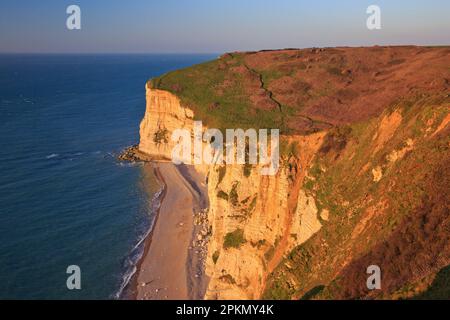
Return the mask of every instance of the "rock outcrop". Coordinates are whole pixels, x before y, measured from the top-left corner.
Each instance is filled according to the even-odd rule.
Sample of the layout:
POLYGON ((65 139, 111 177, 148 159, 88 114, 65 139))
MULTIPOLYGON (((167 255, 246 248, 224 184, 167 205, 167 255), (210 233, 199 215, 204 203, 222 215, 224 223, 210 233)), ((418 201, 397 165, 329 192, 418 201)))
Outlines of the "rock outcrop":
POLYGON ((147 83, 146 88, 146 111, 143 119, 140 125, 140 140, 138 150, 156 159, 161 159, 170 160, 172 157, 171 153, 176 143, 172 141, 171 136, 173 130, 193 127, 193 111, 181 105, 179 98, 169 92, 156 89, 150 89, 147 83))

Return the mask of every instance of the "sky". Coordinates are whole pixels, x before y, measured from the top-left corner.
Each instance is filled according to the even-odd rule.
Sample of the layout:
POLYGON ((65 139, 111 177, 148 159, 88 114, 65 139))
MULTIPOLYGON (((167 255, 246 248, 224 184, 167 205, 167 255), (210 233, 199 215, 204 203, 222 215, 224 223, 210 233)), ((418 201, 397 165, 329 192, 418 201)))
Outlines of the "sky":
POLYGON ((429 45, 450 45, 450 0, 254 0, 83 0, 79 1, 53 0, 0 0, 0 53, 217 53, 248 50, 341 46, 397 45, 404 44, 429 45), (68 30, 66 26, 67 15, 66 8, 70 5, 78 5, 81 10, 81 30, 68 30), (374 4, 381 8, 381 30, 370 30, 366 27, 367 7, 374 4))

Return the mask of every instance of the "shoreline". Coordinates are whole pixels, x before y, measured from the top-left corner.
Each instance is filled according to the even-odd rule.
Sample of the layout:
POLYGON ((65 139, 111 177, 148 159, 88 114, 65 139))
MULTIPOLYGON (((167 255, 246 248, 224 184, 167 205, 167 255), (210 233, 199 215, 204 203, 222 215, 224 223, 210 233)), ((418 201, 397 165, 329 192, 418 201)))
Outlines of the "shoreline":
POLYGON ((156 177, 161 184, 163 189, 160 199, 160 205, 155 214, 153 226, 144 242, 144 251, 136 266, 136 270, 131 279, 122 298, 142 300, 154 299, 158 300, 165 299, 203 299, 208 281, 204 273, 204 266, 202 252, 193 246, 201 227, 195 224, 194 217, 196 213, 206 209, 207 204, 206 187, 202 182, 201 174, 197 173, 193 167, 183 166, 176 166, 171 163, 165 163, 151 162, 156 177))
POLYGON ((157 223, 162 203, 164 200, 166 192, 166 184, 164 180, 157 167, 156 167, 150 162, 144 161, 144 165, 151 165, 155 176, 159 182, 162 186, 161 194, 159 200, 159 206, 154 213, 154 220, 146 237, 143 239, 144 245, 142 256, 140 257, 135 266, 135 270, 128 283, 123 290, 122 294, 118 299, 127 300, 137 300, 138 276, 140 270, 143 262, 148 253, 148 251, 152 242, 152 237, 154 228, 157 223))

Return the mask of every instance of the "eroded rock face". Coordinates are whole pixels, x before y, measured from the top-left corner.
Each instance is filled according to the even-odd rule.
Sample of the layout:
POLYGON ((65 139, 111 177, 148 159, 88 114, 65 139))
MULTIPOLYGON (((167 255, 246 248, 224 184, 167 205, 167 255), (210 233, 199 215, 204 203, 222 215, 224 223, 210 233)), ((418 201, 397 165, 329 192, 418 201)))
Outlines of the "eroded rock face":
POLYGON ((285 162, 275 176, 261 176, 258 165, 244 171, 244 166, 234 165, 210 167, 208 189, 210 204, 209 219, 213 233, 210 240, 206 262, 206 272, 210 279, 205 299, 260 299, 267 277, 290 250, 308 239, 321 228, 314 198, 301 189, 305 171, 322 141, 323 133, 304 137, 300 137, 296 140, 302 153, 290 166, 285 162), (243 238, 234 246, 230 247, 227 238, 237 230, 243 230, 243 238))
POLYGON ((300 245, 310 238, 313 234, 320 230, 321 226, 322 226, 318 218, 318 210, 313 196, 308 195, 302 190, 300 190, 298 197, 297 207, 295 213, 294 219, 293 221, 291 234, 294 236, 295 240, 293 243, 294 246, 300 245))
POLYGON ((285 229, 284 222, 288 213, 287 206, 288 181, 286 171, 282 169, 277 176, 259 176, 259 168, 253 167, 248 178, 244 174, 243 166, 233 165, 234 166, 211 167, 209 171, 209 183, 208 187, 210 203, 209 220, 212 226, 213 233, 208 250, 208 257, 206 263, 206 272, 211 278, 205 299, 253 299, 258 298, 264 284, 267 260, 265 253, 274 249, 274 245, 282 235, 285 229), (243 230, 243 242, 238 244, 238 248, 232 247, 226 248, 225 237, 230 233, 239 229, 243 230), (228 194, 228 199, 220 198, 219 193, 228 194), (217 262, 213 260, 213 255, 218 255, 217 262), (237 194, 236 200, 233 195, 237 194))
POLYGON ((169 160, 173 157, 171 154, 176 142, 172 141, 171 137, 174 130, 186 128, 190 130, 193 126, 193 112, 188 108, 182 107, 179 98, 167 91, 151 89, 146 85, 146 111, 143 119, 140 125, 140 137, 139 150, 155 158, 160 159, 160 158, 169 160))
MULTIPOLYGON (((212 232, 207 245, 207 252, 205 264, 205 271, 210 280, 205 296, 206 299, 256 299, 261 297, 267 276, 283 257, 287 253, 295 246, 305 241, 321 228, 314 199, 298 187, 294 189, 294 185, 301 186, 305 170, 322 142, 324 134, 320 133, 304 137, 291 138, 297 141, 301 153, 294 173, 291 165, 282 165, 276 176, 260 176, 260 166, 226 165, 196 166, 196 169, 208 176, 208 194, 209 198, 208 227, 212 232), (237 230, 242 232, 242 238, 232 239, 231 244, 227 243, 227 237, 237 230)), ((193 131, 194 119, 193 111, 182 106, 180 101, 174 94, 161 90, 147 88, 146 93, 147 102, 145 116, 141 123, 139 151, 153 158, 170 160, 175 143, 170 139, 174 130, 184 128, 193 131)))

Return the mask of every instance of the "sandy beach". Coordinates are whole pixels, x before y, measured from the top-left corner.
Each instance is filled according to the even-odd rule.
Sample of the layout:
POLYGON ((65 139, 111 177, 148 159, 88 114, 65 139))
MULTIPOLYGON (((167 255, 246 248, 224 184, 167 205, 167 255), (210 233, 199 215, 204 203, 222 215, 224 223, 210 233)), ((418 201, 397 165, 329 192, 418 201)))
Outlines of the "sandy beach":
POLYGON ((206 188, 203 177, 192 168, 185 166, 180 167, 168 162, 169 163, 154 163, 155 171, 159 179, 165 185, 165 189, 161 205, 151 234, 146 241, 144 256, 139 264, 134 283, 136 287, 135 296, 137 300, 157 299, 202 299, 206 288, 207 280, 203 272, 201 257, 196 249, 192 247, 192 241, 196 236, 197 228, 194 224, 194 214, 207 206, 206 193, 206 188))

